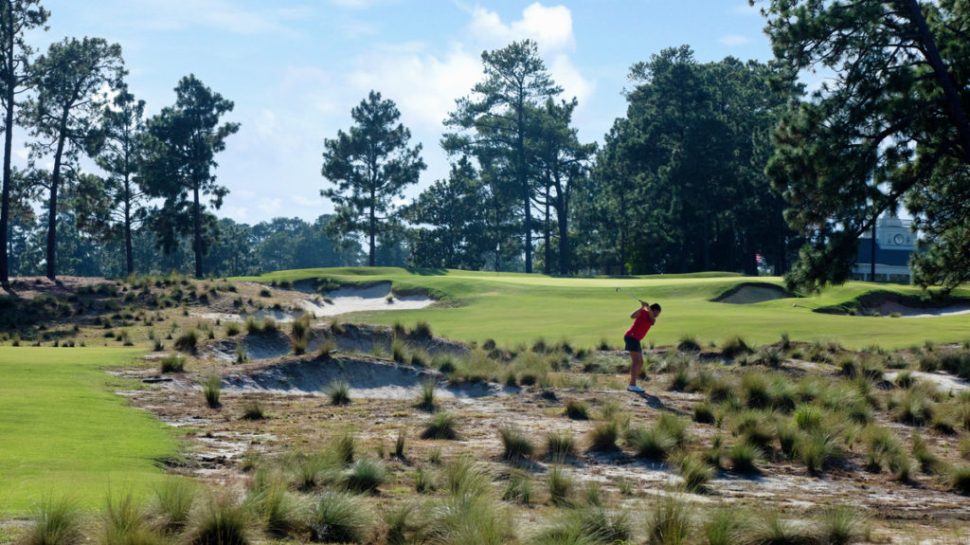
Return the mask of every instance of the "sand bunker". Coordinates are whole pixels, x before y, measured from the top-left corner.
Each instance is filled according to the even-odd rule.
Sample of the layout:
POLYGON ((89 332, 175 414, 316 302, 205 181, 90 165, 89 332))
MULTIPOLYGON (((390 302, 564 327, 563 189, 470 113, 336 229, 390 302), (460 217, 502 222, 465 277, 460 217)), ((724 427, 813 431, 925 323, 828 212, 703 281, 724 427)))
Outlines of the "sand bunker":
POLYGON ((229 338, 217 341, 207 346, 203 353, 220 360, 231 362, 237 360, 237 351, 240 347, 249 360, 278 358, 290 354, 292 349, 290 338, 280 330, 272 333, 265 333, 242 336, 238 338, 229 338))
MULTIPOLYGON (((910 371, 911 376, 919 381, 930 383, 934 385, 940 390, 946 393, 952 393, 956 394, 965 391, 970 390, 970 382, 946 373, 931 373, 920 371, 910 371)), ((895 382, 896 378, 900 373, 896 371, 889 371, 884 374, 887 380, 895 382)))
POLYGON ((392 287, 390 282, 382 282, 364 287, 344 287, 328 292, 325 299, 318 301, 306 300, 301 303, 302 308, 307 312, 317 317, 335 316, 346 313, 368 311, 409 310, 426 308, 435 302, 426 295, 417 294, 403 295, 396 295, 392 293, 392 287))
POLYGON ((928 318, 970 314, 970 300, 962 299, 946 299, 940 300, 928 299, 886 291, 874 291, 840 305, 818 308, 816 312, 839 314, 849 314, 859 316, 881 316, 903 318, 928 318))
POLYGON ((444 398, 467 397, 479 397, 502 394, 503 390, 497 385, 482 383, 463 385, 453 385, 442 380, 440 374, 430 370, 359 358, 339 358, 331 360, 295 361, 254 368, 228 375, 223 378, 223 386, 227 391, 264 392, 291 394, 323 394, 325 388, 335 380, 343 380, 349 384, 352 398, 411 399, 416 398, 423 383, 430 380, 437 383, 436 394, 444 398))
POLYGON ((749 282, 739 284, 731 288, 712 301, 731 304, 751 304, 778 299, 793 297, 788 291, 781 287, 773 284, 749 282))
POLYGON ((867 309, 870 313, 885 316, 895 316, 907 318, 926 318, 970 314, 970 302, 943 306, 939 307, 923 307, 923 308, 911 306, 895 301, 886 301, 874 307, 870 307, 867 309))

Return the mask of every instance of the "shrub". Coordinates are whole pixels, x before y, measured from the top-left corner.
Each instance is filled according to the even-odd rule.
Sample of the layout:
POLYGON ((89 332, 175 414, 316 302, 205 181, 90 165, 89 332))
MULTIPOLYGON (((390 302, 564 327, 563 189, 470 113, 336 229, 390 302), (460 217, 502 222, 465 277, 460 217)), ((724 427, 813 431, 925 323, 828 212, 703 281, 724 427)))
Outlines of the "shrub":
POLYGON ((660 498, 652 507, 647 524, 647 545, 683 545, 688 543, 690 528, 690 513, 687 505, 671 497, 660 498))
POLYGON ((202 384, 204 397, 208 406, 211 408, 217 408, 221 406, 220 400, 221 388, 221 378, 216 374, 212 373, 207 376, 202 384))
POLYGON ((558 506, 572 506, 573 480, 560 465, 554 465, 548 470, 547 484, 550 501, 551 504, 558 506))
POLYGON ((25 533, 19 542, 24 545, 76 545, 83 541, 81 521, 81 513, 73 502, 66 499, 47 499, 39 507, 34 515, 33 524, 25 533))
POLYGON ((577 448, 573 436, 567 432, 554 432, 546 434, 546 453, 548 458, 553 460, 562 461, 576 456, 577 452, 577 448))
POLYGON ((592 451, 608 451, 617 449, 616 442, 619 436, 619 423, 613 418, 608 419, 597 423, 590 432, 590 445, 589 449, 592 451))
POLYGON ((970 495, 970 465, 963 464, 955 467, 950 471, 949 482, 951 490, 962 495, 970 495))
POLYGON ((161 520, 165 528, 174 531, 183 528, 187 523, 195 501, 197 490, 193 482, 186 479, 173 477, 166 480, 154 490, 153 510, 157 518, 161 520))
POLYGON ((694 421, 699 423, 708 424, 714 424, 716 420, 713 407, 710 403, 706 402, 696 404, 693 411, 694 415, 694 421))
POLYGON ((564 413, 569 418, 575 420, 589 420, 589 410, 587 405, 585 402, 578 400, 567 400, 564 413))
POLYGON ((534 452, 534 447, 527 436, 513 426, 506 425, 499 428, 499 433, 503 446, 503 458, 507 460, 513 460, 531 457, 534 452))
POLYGON ((352 465, 346 474, 343 483, 346 488, 353 491, 361 493, 368 493, 376 491, 379 486, 386 480, 386 473, 383 465, 378 461, 372 460, 368 458, 362 458, 352 465))
POLYGON ((419 338, 430 339, 433 335, 431 327, 426 321, 418 321, 415 327, 412 331, 412 336, 419 338))
POLYGON ((731 464, 732 471, 742 474, 750 475, 759 473, 758 465, 763 456, 761 450, 755 446, 745 441, 739 441, 730 448, 727 453, 727 457, 731 464))
POLYGON ((677 347, 677 349, 682 352, 695 352, 700 351, 701 347, 699 342, 697 340, 693 335, 685 335, 680 338, 677 347))
POLYGON ((184 371, 185 363, 185 358, 177 354, 172 354, 161 359, 160 366, 160 373, 180 373, 184 371))
POLYGON ((416 406, 422 410, 433 411, 436 409, 435 392, 437 385, 435 379, 429 379, 422 382, 418 400, 416 406))
POLYGON ((361 499, 345 493, 329 491, 321 495, 312 514, 310 527, 312 536, 315 541, 327 543, 366 543, 372 535, 374 526, 374 517, 367 504, 361 499))
POLYGON ((185 536, 186 542, 191 545, 248 545, 250 541, 250 514, 246 507, 233 501, 228 496, 212 497, 199 510, 192 511, 185 536))
POLYGON ((721 351, 723 356, 730 359, 733 359, 741 355, 750 353, 753 351, 742 337, 735 335, 725 340, 721 345, 721 351))
POLYGON ((346 381, 337 379, 331 382, 326 388, 326 393, 330 400, 332 405, 346 405, 351 402, 350 393, 350 385, 346 381))
POLYGON ((248 420, 261 420, 265 418, 265 414, 261 404, 258 400, 249 400, 244 403, 244 410, 242 418, 248 420))
POLYGON ((710 466, 697 453, 691 453, 681 457, 677 464, 684 481, 684 487, 689 492, 701 492, 705 490, 707 483, 714 477, 714 469, 710 466))
POLYGON ((424 439, 438 439, 451 440, 456 439, 458 435, 455 429, 456 420, 454 416, 446 412, 439 412, 431 417, 430 421, 420 436, 424 439))
POLYGON ((189 353, 195 353, 198 341, 198 336, 195 330, 193 329, 179 336, 175 341, 174 348, 179 351, 189 353))

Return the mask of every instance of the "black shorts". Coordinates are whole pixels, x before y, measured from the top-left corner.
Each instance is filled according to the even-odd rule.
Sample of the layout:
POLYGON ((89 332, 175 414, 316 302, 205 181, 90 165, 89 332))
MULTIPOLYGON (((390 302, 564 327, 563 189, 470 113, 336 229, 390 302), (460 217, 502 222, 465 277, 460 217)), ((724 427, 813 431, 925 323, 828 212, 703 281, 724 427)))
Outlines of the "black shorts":
POLYGON ((624 337, 625 346, 625 350, 629 352, 633 352, 640 353, 642 352, 641 342, 633 337, 629 336, 624 337))

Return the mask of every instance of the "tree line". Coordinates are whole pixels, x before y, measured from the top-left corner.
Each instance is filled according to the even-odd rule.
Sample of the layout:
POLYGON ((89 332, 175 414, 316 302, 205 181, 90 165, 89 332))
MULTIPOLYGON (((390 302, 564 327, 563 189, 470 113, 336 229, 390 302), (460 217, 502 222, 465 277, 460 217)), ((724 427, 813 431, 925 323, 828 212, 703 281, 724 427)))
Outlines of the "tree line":
POLYGON ((666 49, 630 67, 624 116, 616 119, 600 144, 582 141, 572 119, 579 104, 554 81, 530 39, 482 53, 483 76, 449 112, 439 144, 451 160, 449 172, 408 201, 405 196, 427 167, 394 102, 374 89, 352 111, 353 125, 323 141, 321 194, 336 210, 312 224, 280 218, 251 227, 214 216, 228 190, 215 178, 216 156, 240 125, 223 120, 234 105, 190 74, 177 83, 175 103, 146 120, 143 103, 127 89, 120 47, 97 38, 65 39, 38 55, 23 37, 26 30, 44 27, 49 14, 37 0, 0 0, 0 94, 5 113, 1 267, 4 286, 10 271, 42 271, 53 279, 69 253, 85 246, 104 275, 175 268, 204 276, 334 263, 521 271, 563 275, 669 273, 714 270, 785 273, 793 286, 814 288, 849 277, 857 241, 882 214, 906 207, 920 227, 922 250, 912 258, 918 283, 950 288, 970 278, 970 194, 970 39, 970 13, 959 0, 818 3, 810 0, 758 0, 776 56, 769 63, 728 58, 701 63, 687 46, 666 49), (27 129, 30 160, 25 170, 10 167, 13 125, 27 129), (821 68, 829 77, 809 93, 799 75, 821 68), (90 158, 98 168, 83 172, 82 157, 90 158))

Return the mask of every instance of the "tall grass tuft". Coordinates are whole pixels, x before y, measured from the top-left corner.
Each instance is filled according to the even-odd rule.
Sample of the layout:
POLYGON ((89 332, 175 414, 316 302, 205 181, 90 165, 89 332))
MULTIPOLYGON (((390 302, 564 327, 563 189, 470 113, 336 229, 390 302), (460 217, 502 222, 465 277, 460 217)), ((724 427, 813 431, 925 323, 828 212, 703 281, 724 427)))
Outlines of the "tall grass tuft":
POLYGON ((514 542, 514 526, 508 512, 488 495, 461 495, 449 497, 430 507, 428 520, 423 533, 425 538, 424 543, 447 545, 503 545, 514 542))
POLYGON ((252 399, 254 400, 248 400, 244 403, 243 410, 243 414, 242 418, 246 420, 261 420, 265 418, 265 413, 261 404, 258 400, 252 399))
POLYGON ((590 444, 589 449, 592 451, 598 451, 602 452, 616 450, 618 445, 616 443, 620 433, 620 427, 618 421, 614 418, 608 418, 608 419, 597 423, 590 432, 590 444))
POLYGON ((589 420, 589 409, 587 404, 579 400, 567 400, 564 413, 568 418, 575 420, 589 420))
POLYGON ((189 545, 247 545, 251 542, 250 535, 250 525, 251 517, 247 507, 236 502, 227 496, 212 497, 198 509, 192 511, 184 538, 189 545))
POLYGON ((345 465, 349 465, 354 462, 357 448, 357 440, 355 435, 350 432, 345 432, 338 436, 333 444, 331 454, 333 458, 338 464, 345 465))
POLYGON ((970 465, 965 464, 953 467, 950 471, 949 482, 951 490, 959 494, 966 495, 970 495, 970 465))
POLYGON ((502 500, 523 505, 528 505, 532 502, 533 494, 531 480, 527 472, 521 471, 513 471, 509 476, 502 494, 502 500))
POLYGON ((652 507, 648 518, 646 530, 648 545, 684 545, 688 543, 691 525, 691 514, 686 504, 671 497, 665 497, 658 500, 652 507))
POLYGON ((856 510, 847 506, 833 506, 823 511, 817 518, 817 538, 819 542, 828 545, 847 545, 863 540, 868 533, 866 518, 856 510))
POLYGON ((54 499, 48 498, 39 507, 33 516, 33 523, 20 540, 21 545, 76 545, 83 542, 81 513, 74 502, 67 499, 54 499))
POLYGON ((745 441, 738 441, 727 451, 727 457, 731 464, 732 470, 739 474, 748 475, 752 475, 760 473, 758 466, 763 456, 762 451, 755 446, 745 441))
POLYGON ((702 492, 706 491, 706 486, 714 476, 714 469, 704 461, 700 454, 695 453, 691 453, 680 457, 677 464, 684 481, 684 487, 687 492, 702 492))
POLYGON ((176 350, 189 353, 195 353, 198 342, 198 335, 194 329, 179 336, 175 341, 174 346, 176 350))
POLYGON ((738 537, 739 532, 745 525, 746 517, 735 509, 723 508, 714 511, 702 528, 703 535, 706 540, 706 545, 733 545, 741 542, 738 537))
POLYGON ((358 497, 342 492, 327 491, 320 496, 310 518, 310 528, 312 537, 314 541, 326 543, 367 543, 373 534, 375 523, 375 518, 365 501, 358 497))
POLYGON ((467 456, 463 456, 445 465, 442 474, 445 489, 455 496, 476 496, 486 494, 490 489, 491 477, 486 467, 477 463, 471 458, 467 456))
POLYGON ((148 515, 136 502, 129 492, 118 498, 108 497, 102 517, 102 535, 99 541, 100 545, 159 545, 164 543, 164 538, 156 532, 150 523, 148 515))
POLYGON ((220 401, 221 391, 221 377, 214 373, 207 375, 202 385, 204 398, 207 404, 210 408, 219 408, 221 405, 220 401))
POLYGON ((551 432, 546 435, 546 457, 551 460, 562 461, 573 458, 577 455, 577 447, 573 436, 567 432, 551 432))
POLYGON ((452 440, 457 438, 458 434, 455 428, 456 422, 456 418, 452 415, 446 412, 439 412, 431 417, 429 422, 420 436, 424 439, 437 439, 452 440))
POLYGON ((386 472, 382 463, 378 461, 367 458, 363 458, 354 463, 344 476, 344 486, 349 490, 360 493, 373 493, 383 484, 386 479, 386 472))
POLYGON ((733 359, 741 355, 751 353, 752 349, 742 337, 736 335, 728 338, 721 345, 721 351, 723 356, 730 359, 733 359))
POLYGON ((184 372, 185 364, 185 359, 182 355, 174 354, 162 358, 160 364, 160 372, 164 374, 167 373, 179 373, 184 372))
POLYGON ((437 385, 435 379, 429 379, 422 382, 420 391, 416 406, 421 409, 430 412, 436 411, 436 404, 435 391, 437 385))
POLYGON ((548 471, 547 482, 550 503, 559 507, 571 506, 573 502, 572 498, 574 485, 573 480, 563 468, 563 467, 557 464, 552 466, 548 471))
POLYGON ((331 404, 337 406, 350 404, 351 400, 350 393, 350 384, 346 381, 337 379, 333 381, 326 387, 325 391, 331 402, 331 404))
POLYGON ((516 460, 529 458, 533 455, 535 448, 527 436, 518 429, 510 425, 504 425, 499 430, 500 439, 503 445, 503 458, 507 460, 516 460))
POLYGON ((298 500, 288 492, 284 481, 276 479, 254 488, 253 492, 247 502, 259 518, 267 533, 275 537, 283 537, 300 532, 304 526, 302 507, 298 500))
POLYGON ((781 518, 781 514, 776 512, 768 512, 752 518, 743 530, 740 539, 741 543, 791 545, 812 545, 819 542, 814 534, 814 527, 795 523, 781 518))
POLYGON ((155 516, 168 531, 178 531, 185 527, 195 502, 197 491, 196 485, 188 479, 180 478, 168 478, 154 490, 152 509, 155 516))

